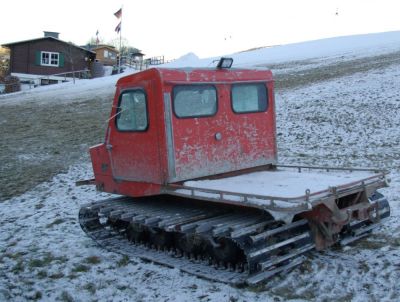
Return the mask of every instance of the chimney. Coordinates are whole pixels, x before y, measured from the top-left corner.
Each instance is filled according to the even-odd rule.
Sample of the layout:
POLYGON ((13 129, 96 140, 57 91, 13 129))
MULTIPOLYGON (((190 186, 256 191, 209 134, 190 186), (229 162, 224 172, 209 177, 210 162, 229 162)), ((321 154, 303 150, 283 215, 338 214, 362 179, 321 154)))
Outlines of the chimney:
POLYGON ((59 39, 59 33, 57 32, 44 31, 44 37, 52 37, 58 39, 59 39))

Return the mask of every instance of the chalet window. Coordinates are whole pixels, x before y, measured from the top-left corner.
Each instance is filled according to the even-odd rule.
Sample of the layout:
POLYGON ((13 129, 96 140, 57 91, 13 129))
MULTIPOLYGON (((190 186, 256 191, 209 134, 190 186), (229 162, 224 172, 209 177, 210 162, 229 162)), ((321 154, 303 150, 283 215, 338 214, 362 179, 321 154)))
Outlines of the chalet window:
POLYGON ((231 94, 232 106, 234 113, 241 113, 262 112, 267 110, 268 104, 268 97, 266 85, 262 83, 255 83, 253 84, 236 84, 232 86, 231 94))
POLYGON ((180 118, 201 117, 211 116, 217 113, 217 93, 215 87, 211 85, 180 85, 173 88, 173 106, 175 115, 180 118))
POLYGON ((131 90, 125 91, 120 95, 119 100, 119 104, 117 109, 116 118, 116 125, 118 130, 123 131, 146 131, 148 127, 148 119, 147 108, 146 95, 144 91, 140 89, 131 90))
POLYGON ((51 52, 46 52, 42 51, 41 54, 41 65, 44 66, 53 66, 58 67, 59 65, 60 57, 59 53, 51 52))
POLYGON ((106 50, 104 50, 104 58, 115 59, 116 59, 116 56, 114 52, 106 50))

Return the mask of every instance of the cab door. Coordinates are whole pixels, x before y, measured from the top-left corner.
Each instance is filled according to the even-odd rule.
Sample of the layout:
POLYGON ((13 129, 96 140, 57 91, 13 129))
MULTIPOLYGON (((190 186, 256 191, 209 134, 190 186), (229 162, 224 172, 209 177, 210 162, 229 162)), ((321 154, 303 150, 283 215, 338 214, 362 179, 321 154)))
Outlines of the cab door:
POLYGON ((154 183, 159 181, 159 169, 157 133, 154 124, 155 115, 154 112, 154 98, 151 87, 152 85, 151 81, 144 81, 136 83, 135 87, 124 89, 120 92, 118 103, 114 119, 114 125, 109 130, 106 144, 109 151, 114 179, 141 182, 149 182, 154 183))

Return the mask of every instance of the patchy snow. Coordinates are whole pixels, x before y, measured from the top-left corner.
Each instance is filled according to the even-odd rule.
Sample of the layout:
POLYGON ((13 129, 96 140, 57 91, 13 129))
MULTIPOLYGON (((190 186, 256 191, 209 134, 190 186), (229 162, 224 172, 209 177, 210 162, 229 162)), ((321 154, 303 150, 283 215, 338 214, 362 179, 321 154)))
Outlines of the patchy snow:
POLYGON ((288 168, 280 168, 275 171, 266 171, 250 173, 237 176, 219 179, 191 181, 186 181, 184 185, 194 188, 220 190, 234 193, 251 194, 275 197, 280 198, 296 198, 306 195, 306 190, 309 190, 311 194, 329 189, 329 187, 340 186, 365 179, 372 176, 373 173, 357 171, 358 172, 336 171, 327 172, 321 171, 304 171, 300 173, 288 168))
MULTIPOLYGON (((241 289, 203 280, 181 272, 135 259, 128 261, 121 255, 103 250, 82 232, 77 219, 79 208, 83 203, 104 198, 108 195, 96 193, 93 187, 75 187, 75 180, 91 178, 91 165, 87 164, 71 167, 68 173, 58 175, 51 181, 40 185, 19 197, 15 197, 0 204, 0 301, 21 301, 32 300, 55 301, 302 301, 398 301, 400 293, 398 282, 400 278, 400 225, 399 221, 400 167, 400 62, 392 65, 292 89, 277 91, 276 96, 278 146, 281 163, 291 164, 370 167, 377 166, 391 170, 391 187, 380 190, 391 203, 391 217, 368 238, 348 247, 330 250, 322 253, 312 252, 305 264, 282 276, 273 277, 266 285, 256 289, 245 288, 241 289)), ((118 77, 111 77, 91 81, 40 88, 30 93, 25 92, 0 98, 0 103, 42 102, 61 101, 72 102, 86 96, 104 92, 104 84, 110 90, 118 77)), ((369 49, 359 50, 348 47, 346 51, 355 55, 377 54, 390 50, 398 50, 398 33, 389 33, 387 37, 393 37, 393 45, 383 33, 380 47, 378 36, 372 35, 375 45, 369 49)), ((279 50, 287 55, 288 60, 301 58, 298 54, 307 52, 294 47, 290 51, 283 47, 279 50)), ((262 57, 256 52, 247 62, 273 63, 273 57, 262 57)), ((318 52, 319 44, 315 41, 307 57, 326 56, 318 52)), ((341 62, 341 58, 332 52, 330 62, 341 62)), ((360 45, 348 38, 346 45, 360 45)))

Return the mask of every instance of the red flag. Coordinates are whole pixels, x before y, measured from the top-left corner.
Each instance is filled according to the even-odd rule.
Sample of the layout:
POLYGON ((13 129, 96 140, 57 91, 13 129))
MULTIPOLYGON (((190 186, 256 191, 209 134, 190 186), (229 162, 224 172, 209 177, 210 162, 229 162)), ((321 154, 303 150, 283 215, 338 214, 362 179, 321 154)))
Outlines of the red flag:
POLYGON ((122 8, 121 8, 116 12, 114 13, 115 17, 117 17, 119 20, 122 16, 122 8))
POLYGON ((120 22, 115 29, 115 30, 118 34, 121 30, 121 22, 120 22))

